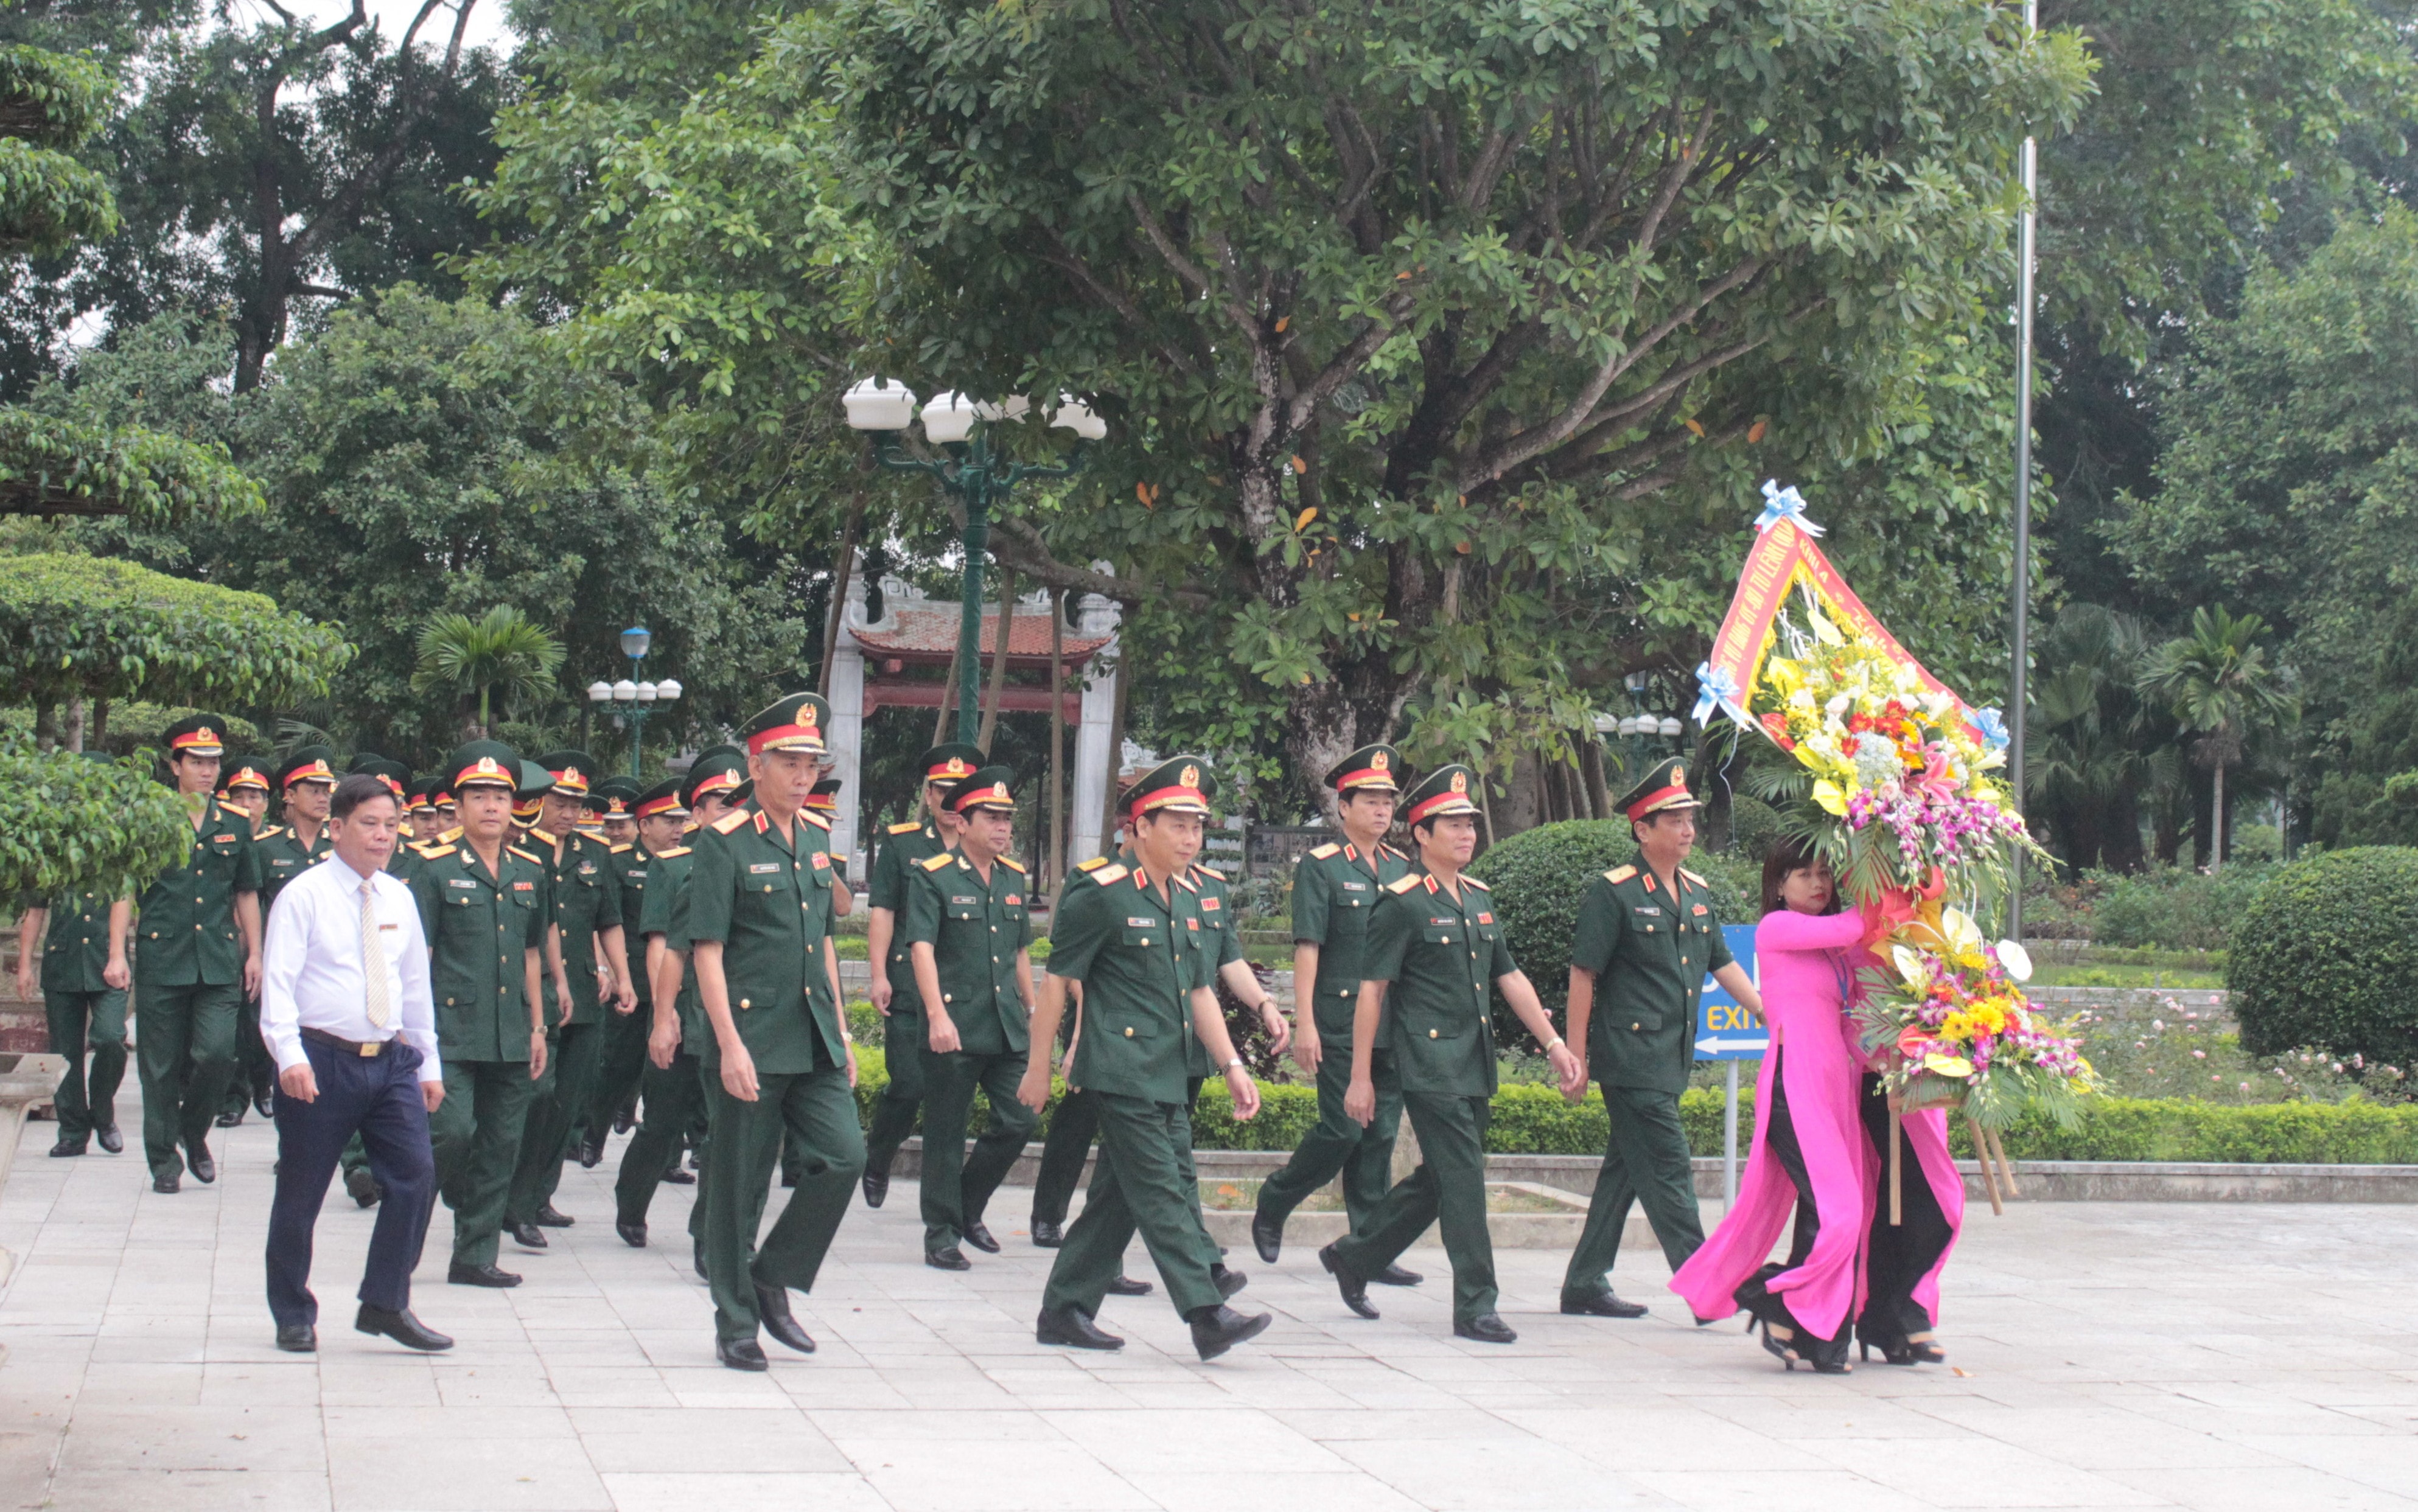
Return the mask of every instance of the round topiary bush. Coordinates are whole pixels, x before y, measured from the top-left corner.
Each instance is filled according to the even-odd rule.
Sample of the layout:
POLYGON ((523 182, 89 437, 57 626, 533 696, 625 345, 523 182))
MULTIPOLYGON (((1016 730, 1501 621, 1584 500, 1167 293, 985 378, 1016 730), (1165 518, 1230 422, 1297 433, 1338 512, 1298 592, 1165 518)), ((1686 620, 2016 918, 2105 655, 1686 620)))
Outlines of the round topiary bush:
MULTIPOLYGON (((1603 871, 1636 861, 1637 848, 1627 820, 1581 820, 1548 824, 1507 837, 1493 846, 1471 867, 1471 874, 1492 889, 1493 911, 1503 925, 1514 957, 1535 986, 1544 1006, 1559 1020, 1565 1006, 1569 967, 1578 909, 1589 881, 1603 871)), ((1716 911, 1724 923, 1752 922, 1747 910, 1760 882, 1755 863, 1696 852, 1683 863, 1710 883, 1716 911)), ((1525 1030, 1498 998, 1494 1010, 1498 1043, 1534 1049, 1525 1030)))
POLYGON ((1781 815, 1770 804, 1746 794, 1737 794, 1731 800, 1731 849, 1737 854, 1760 863, 1773 845, 1783 836, 1784 829, 1781 815))
POLYGON ((2322 1047, 2334 1056, 2406 1066, 2418 1054, 2418 848, 2374 847, 2327 853, 2280 869, 2255 896, 2231 932, 2227 974, 2244 1049, 2257 1055, 2278 1054, 2304 1046, 2322 1047))

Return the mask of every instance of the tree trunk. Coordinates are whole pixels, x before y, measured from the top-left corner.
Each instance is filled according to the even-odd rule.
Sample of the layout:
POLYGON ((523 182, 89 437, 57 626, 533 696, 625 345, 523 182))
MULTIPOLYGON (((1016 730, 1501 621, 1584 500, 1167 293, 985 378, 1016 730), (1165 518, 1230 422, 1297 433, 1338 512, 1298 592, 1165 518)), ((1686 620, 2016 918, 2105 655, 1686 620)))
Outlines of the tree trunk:
POLYGON ((987 753, 990 752, 996 731, 1007 669, 1018 584, 1015 570, 1002 563, 999 570, 1000 611, 996 620, 996 633, 990 675, 982 710, 977 745, 987 753))
POLYGON ((949 721, 958 682, 961 648, 953 651, 945 678, 931 741, 934 746, 948 739, 949 721))
POLYGON ((1535 752, 1524 752, 1516 757, 1510 774, 1507 792, 1493 816, 1497 840, 1537 827, 1539 821, 1541 779, 1538 759, 1535 752))
POLYGON ((834 569, 832 591, 819 672, 818 693, 827 697, 830 690, 833 664, 845 622, 847 596, 850 585, 856 542, 865 507, 866 493, 860 489, 853 498, 845 522, 839 555, 834 569))
POLYGON ((82 694, 71 695, 68 702, 63 732, 63 745, 68 752, 80 754, 84 750, 88 719, 89 705, 82 694))
POLYGON ((1043 877, 1054 879, 1064 873, 1065 836, 1063 775, 1064 746, 1063 676, 1063 646, 1067 592, 1063 589, 1051 595, 1051 654, 1049 682, 1049 743, 1047 802, 1047 837, 1043 877))
POLYGON ((1117 685, 1112 703, 1107 752, 1107 769, 1103 785, 1104 805, 1100 832, 1104 854, 1113 854, 1113 836, 1118 824, 1119 777, 1134 670, 1122 666, 1123 649, 1121 641, 1118 648, 1117 685))
POLYGON ((36 702, 35 731, 38 749, 45 753, 54 750, 58 743, 57 706, 55 700, 38 698, 36 702))
POLYGON ((2211 797, 2211 854, 2208 869, 2212 876, 2220 870, 2224 860, 2227 826, 2226 767, 2221 762, 2213 768, 2213 785, 2211 797))
POLYGON ((1592 730, 1583 732, 1579 748, 1582 771, 1589 804, 1589 817, 1599 820, 1609 819, 1612 814, 1612 801, 1604 767, 1602 742, 1592 730))
POLYGON ((88 748, 100 748, 104 741, 111 706, 109 698, 95 699, 91 720, 91 725, 86 736, 88 748))

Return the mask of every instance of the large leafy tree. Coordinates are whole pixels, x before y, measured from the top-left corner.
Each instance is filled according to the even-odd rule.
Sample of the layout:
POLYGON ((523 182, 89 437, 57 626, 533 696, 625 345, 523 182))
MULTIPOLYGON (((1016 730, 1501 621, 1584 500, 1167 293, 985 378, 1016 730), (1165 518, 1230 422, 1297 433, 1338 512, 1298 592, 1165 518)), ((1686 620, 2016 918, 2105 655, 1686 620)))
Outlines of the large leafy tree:
POLYGON ((1098 395, 1116 426, 1108 505, 1007 522, 1001 556, 1046 582, 1085 582, 1069 565, 1097 557, 1125 565, 1128 595, 1218 617, 1222 654, 1280 696, 1285 751, 1301 774, 1394 727, 1416 695, 1483 700, 1501 675, 1472 676, 1477 662, 1548 686, 1561 675, 1544 633, 1566 615, 1565 587, 1635 570, 1651 540, 1740 517, 1778 430, 1835 467, 1870 459, 1884 399, 1975 327, 1975 305, 2003 275, 2013 141, 2070 119, 2086 87, 2082 49, 2070 34, 2027 39, 2010 12, 1947 2, 1850 8, 1768 2, 1647 8, 1577 0, 1547 5, 1197 3, 972 8, 933 3, 843 5, 785 24, 766 50, 766 75, 827 78, 841 170, 863 212, 908 259, 873 311, 902 375, 1008 392, 1064 388, 1098 395))

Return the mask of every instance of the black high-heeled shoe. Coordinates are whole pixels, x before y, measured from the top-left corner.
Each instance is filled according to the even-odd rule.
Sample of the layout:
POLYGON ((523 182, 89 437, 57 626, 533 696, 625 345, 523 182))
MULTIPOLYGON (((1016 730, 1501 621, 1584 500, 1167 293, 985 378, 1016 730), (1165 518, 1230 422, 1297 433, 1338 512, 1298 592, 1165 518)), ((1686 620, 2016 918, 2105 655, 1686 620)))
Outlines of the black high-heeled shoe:
POLYGON ((1868 1330, 1859 1325, 1857 1334, 1861 1357, 1868 1361, 1873 1348, 1878 1347, 1886 1362, 1895 1366, 1910 1367, 1919 1364, 1944 1364, 1944 1352, 1933 1337, 1917 1339, 1902 1333, 1884 1333, 1877 1330, 1868 1330))
POLYGON ((1781 1360, 1787 1370, 1792 1371, 1800 1358, 1793 1347, 1794 1337, 1787 1340, 1775 1339, 1771 1332, 1772 1324, 1770 1319, 1751 1315, 1748 1325, 1750 1331, 1759 1331, 1759 1340, 1763 1349, 1781 1360))

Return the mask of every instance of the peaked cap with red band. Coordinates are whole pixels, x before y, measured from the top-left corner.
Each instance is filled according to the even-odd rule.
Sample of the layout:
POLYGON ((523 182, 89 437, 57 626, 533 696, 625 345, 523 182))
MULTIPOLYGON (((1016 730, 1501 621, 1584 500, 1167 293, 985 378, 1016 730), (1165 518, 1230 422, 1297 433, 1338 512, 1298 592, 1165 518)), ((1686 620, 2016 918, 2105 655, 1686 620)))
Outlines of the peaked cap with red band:
POLYGON ((1406 799, 1402 817, 1404 824, 1416 824, 1433 818, 1457 815, 1474 815, 1480 812, 1476 797, 1479 778, 1473 769, 1462 764, 1449 764, 1433 770, 1412 787, 1406 799))
POLYGON ((401 762, 367 752, 358 754, 347 767, 347 774, 364 774, 376 777, 399 799, 406 799, 413 777, 411 770, 401 762))
POLYGON ((1212 812, 1209 800, 1217 790, 1217 779, 1203 757, 1186 755, 1175 757, 1142 774, 1127 788, 1123 806, 1125 813, 1135 817, 1155 812, 1187 813, 1207 816, 1212 812))
POLYGON ((643 791, 632 810, 637 818, 643 819, 662 815, 683 815, 686 811, 682 795, 682 779, 673 776, 656 784, 643 791))
POLYGON ((1372 743, 1354 751, 1327 773, 1326 782, 1340 795, 1358 790, 1399 791, 1402 768, 1400 751, 1385 743, 1372 743))
POLYGON ((330 764, 333 752, 325 745, 312 744, 296 749, 278 769, 277 788, 281 791, 300 782, 317 782, 333 786, 338 778, 330 764))
POLYGON ((922 756, 919 765, 926 783, 955 783, 967 778, 985 766, 987 757, 978 746, 965 742, 945 742, 930 748, 922 756))
POLYGON ((224 754, 227 724, 223 718, 215 714, 198 713, 171 724, 162 735, 170 756, 219 756, 224 754))
POLYGON ((961 814, 979 809, 1013 812, 1017 802, 1013 790, 1015 774, 1012 769, 1002 764, 980 768, 971 772, 950 788, 942 802, 947 810, 961 814))
POLYGON ((268 777, 258 763, 247 758, 237 762, 224 775, 220 787, 221 793, 229 793, 240 788, 250 788, 267 792, 270 787, 268 777))
POLYGON ((701 796, 712 794, 727 794, 739 788, 746 780, 746 755, 734 745, 724 743, 710 747, 694 759, 681 791, 681 806, 693 809, 701 796))
POLYGON ((589 810, 607 818, 632 817, 640 795, 640 788, 633 778, 618 775, 596 782, 590 788, 587 805, 589 810))
POLYGON ((823 733, 829 723, 829 709, 826 700, 812 692, 789 695, 751 717, 738 732, 750 756, 774 751, 798 751, 819 756, 827 752, 823 733))
POLYGON ((540 757, 538 764, 544 769, 552 779, 552 790, 567 796, 586 797, 598 776, 598 765, 592 756, 583 751, 563 748, 540 757))
POLYGON ((1632 823, 1665 810, 1696 808, 1700 802, 1689 792, 1686 783, 1687 771, 1684 763, 1676 760, 1660 763, 1648 770, 1644 778, 1618 800, 1615 806, 1632 823))
POLYGON ((479 741, 467 743, 451 754, 439 772, 451 774, 445 787, 455 793, 472 787, 499 787, 512 792, 520 786, 521 760, 512 747, 496 741, 479 741))
POLYGON ((803 805, 806 810, 827 815, 836 814, 838 794, 842 786, 839 778, 826 778, 819 782, 811 789, 803 805))

